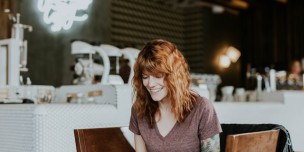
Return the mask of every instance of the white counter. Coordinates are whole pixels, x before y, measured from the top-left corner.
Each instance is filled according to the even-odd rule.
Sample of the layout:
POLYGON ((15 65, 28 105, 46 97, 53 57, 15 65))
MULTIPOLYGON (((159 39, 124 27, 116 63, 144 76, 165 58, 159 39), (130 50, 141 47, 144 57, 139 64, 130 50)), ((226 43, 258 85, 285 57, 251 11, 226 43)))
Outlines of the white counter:
MULTIPOLYGON (((243 123, 252 124, 267 123, 280 124, 286 127, 290 133, 293 146, 294 150, 300 151, 304 151, 304 91, 280 91, 269 94, 275 98, 280 97, 281 100, 273 101, 247 102, 215 102, 214 105, 219 117, 221 123, 243 123)), ((272 97, 267 97, 268 100, 272 97)))
POLYGON ((130 117, 131 101, 131 89, 127 89, 125 86, 117 87, 114 89, 121 92, 117 96, 111 103, 115 102, 115 104, 38 104, 0 104, 0 152, 76 152, 76 148, 73 130, 77 128, 90 128, 115 127, 128 126, 130 117))

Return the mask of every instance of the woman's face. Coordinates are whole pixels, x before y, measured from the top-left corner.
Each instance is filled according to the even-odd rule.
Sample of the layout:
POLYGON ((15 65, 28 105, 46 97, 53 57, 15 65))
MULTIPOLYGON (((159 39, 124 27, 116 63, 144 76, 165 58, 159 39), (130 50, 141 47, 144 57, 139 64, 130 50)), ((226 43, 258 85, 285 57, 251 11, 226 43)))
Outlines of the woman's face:
POLYGON ((147 75, 143 74, 142 76, 143 84, 144 85, 154 101, 160 101, 164 99, 167 95, 168 93, 168 89, 164 82, 164 76, 157 76, 147 75))
POLYGON ((290 71, 294 74, 300 74, 302 69, 301 70, 301 65, 299 61, 295 61, 292 65, 292 69, 291 70, 293 71, 290 71))

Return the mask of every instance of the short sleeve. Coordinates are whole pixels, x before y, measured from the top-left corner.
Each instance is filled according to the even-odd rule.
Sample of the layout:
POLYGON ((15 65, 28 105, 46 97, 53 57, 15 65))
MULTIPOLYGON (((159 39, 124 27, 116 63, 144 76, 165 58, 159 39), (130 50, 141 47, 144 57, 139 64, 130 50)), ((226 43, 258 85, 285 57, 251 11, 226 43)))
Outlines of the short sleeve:
POLYGON ((135 134, 140 135, 140 133, 138 125, 138 121, 136 112, 132 106, 131 112, 131 116, 129 124, 129 130, 133 132, 135 134))
POLYGON ((201 97, 198 99, 202 101, 199 101, 199 108, 201 109, 200 113, 199 132, 199 136, 200 140, 204 140, 209 138, 213 136, 222 132, 221 126, 215 110, 213 105, 208 99, 201 97))

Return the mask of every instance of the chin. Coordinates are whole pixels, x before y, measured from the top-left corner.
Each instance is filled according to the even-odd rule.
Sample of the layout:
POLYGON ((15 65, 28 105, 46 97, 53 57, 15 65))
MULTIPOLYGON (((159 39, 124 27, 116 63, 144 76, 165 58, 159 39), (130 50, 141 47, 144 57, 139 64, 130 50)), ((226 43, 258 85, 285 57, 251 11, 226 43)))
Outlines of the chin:
POLYGON ((151 98, 155 101, 160 101, 164 99, 164 97, 162 96, 151 96, 151 98))
POLYGON ((159 101, 163 98, 155 97, 150 97, 154 100, 152 101, 159 101))

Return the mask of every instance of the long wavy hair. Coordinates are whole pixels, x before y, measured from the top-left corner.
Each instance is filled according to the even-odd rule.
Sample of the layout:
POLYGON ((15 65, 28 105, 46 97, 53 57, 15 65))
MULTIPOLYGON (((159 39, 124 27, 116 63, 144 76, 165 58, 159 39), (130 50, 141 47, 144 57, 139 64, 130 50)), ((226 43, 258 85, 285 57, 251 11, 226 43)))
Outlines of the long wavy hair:
POLYGON ((190 89, 190 84, 191 80, 188 65, 184 57, 174 44, 164 40, 156 39, 146 44, 139 54, 134 67, 134 71, 133 84, 135 101, 133 107, 137 113, 137 116, 141 119, 146 119, 152 129, 155 124, 155 117, 156 113, 160 114, 158 103, 154 101, 143 84, 142 74, 146 74, 156 76, 164 76, 164 82, 168 89, 168 93, 166 98, 170 99, 172 108, 171 110, 174 114, 176 118, 179 123, 184 121, 187 116, 193 108, 195 104, 197 94, 190 89))

